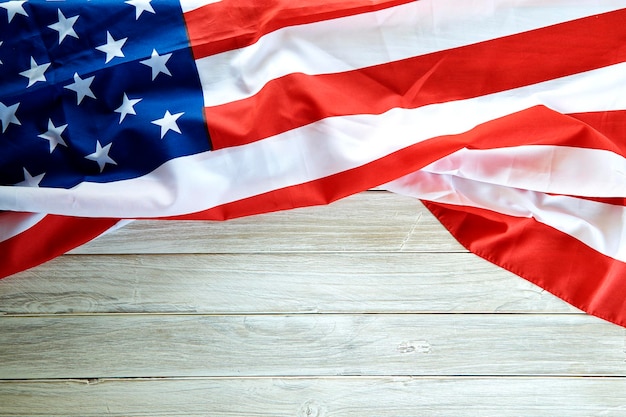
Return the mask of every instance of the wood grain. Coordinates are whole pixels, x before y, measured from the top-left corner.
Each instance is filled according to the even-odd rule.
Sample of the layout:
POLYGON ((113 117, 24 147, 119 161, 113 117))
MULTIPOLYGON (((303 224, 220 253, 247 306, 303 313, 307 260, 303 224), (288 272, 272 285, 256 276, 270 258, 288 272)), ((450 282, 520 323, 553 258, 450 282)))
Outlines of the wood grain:
POLYGON ((466 314, 436 315, 390 314, 349 315, 343 314, 210 316, 202 315, 118 315, 93 316, 5 317, 0 320, 0 379, 211 376, 447 375, 581 375, 626 376, 625 332, 622 328, 585 315, 470 315, 466 314))
POLYGON ((373 190, 330 205, 225 222, 135 222, 51 262, 0 281, 0 416, 295 416, 299 417, 358 416, 626 416, 626 330, 582 313, 535 286, 466 252, 418 201, 373 190))
POLYGON ((542 312, 579 313, 576 309, 532 284, 469 253, 319 253, 286 254, 141 255, 67 256, 7 279, 0 286, 0 312, 5 314, 160 313, 201 313, 224 314, 260 313, 393 313, 459 312, 472 313, 542 312))
POLYGON ((51 417, 126 416, 236 416, 357 417, 370 416, 389 417, 422 415, 432 417, 518 416, 621 417, 626 414, 626 378, 411 378, 387 377, 383 378, 332 378, 298 379, 278 378, 256 379, 177 379, 131 380, 65 381, 0 383, 0 416, 20 416, 43 415, 51 417))
POLYGON ((257 253, 280 252, 333 252, 356 251, 379 252, 419 251, 434 252, 467 252, 445 230, 432 214, 417 200, 380 191, 369 191, 336 202, 328 206, 306 208, 267 214, 221 222, 175 221, 137 221, 113 233, 101 237, 71 252, 77 254, 203 253, 257 253))

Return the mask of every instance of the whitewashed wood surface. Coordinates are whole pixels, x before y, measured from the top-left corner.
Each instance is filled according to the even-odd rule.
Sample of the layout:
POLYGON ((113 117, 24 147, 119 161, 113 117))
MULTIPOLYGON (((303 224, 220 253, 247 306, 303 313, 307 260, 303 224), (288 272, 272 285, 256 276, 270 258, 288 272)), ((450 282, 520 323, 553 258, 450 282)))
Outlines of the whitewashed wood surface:
POLYGON ((276 213, 226 222, 136 222, 46 264, 0 281, 0 416, 551 416, 626 416, 626 329, 584 314, 537 287, 466 252, 417 201, 381 191, 370 191, 327 206, 276 213))

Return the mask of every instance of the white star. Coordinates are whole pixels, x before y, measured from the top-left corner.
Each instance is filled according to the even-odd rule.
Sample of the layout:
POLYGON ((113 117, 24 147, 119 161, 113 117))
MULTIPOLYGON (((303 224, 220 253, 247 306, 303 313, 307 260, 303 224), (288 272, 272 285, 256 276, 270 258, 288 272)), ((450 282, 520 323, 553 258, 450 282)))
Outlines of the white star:
POLYGON ((167 110, 163 118, 155 120, 150 122, 161 127, 161 140, 170 129, 180 134, 181 132, 176 122, 178 118, 182 116, 185 112, 178 113, 173 115, 167 110))
POLYGON ((160 56, 154 48, 150 58, 139 62, 145 65, 151 67, 152 71, 152 80, 154 80, 159 73, 163 73, 167 75, 171 76, 171 74, 166 66, 167 61, 169 60, 172 54, 171 53, 160 56))
POLYGON ((155 12, 153 8, 150 4, 151 0, 129 0, 124 3, 134 6, 136 9, 136 20, 138 20, 142 13, 142 12, 146 11, 154 14, 155 12))
POLYGON ((30 80, 29 81, 27 88, 39 81, 45 82, 46 80, 44 73, 48 68, 51 64, 50 63, 38 65, 31 55, 31 65, 30 69, 19 73, 30 80))
POLYGON ((77 72, 75 73, 73 78, 75 82, 64 87, 65 88, 77 92, 77 104, 80 104, 85 96, 87 96, 96 99, 95 95, 93 93, 90 88, 91 84, 95 77, 93 76, 85 79, 81 79, 77 72))
POLYGON ((0 103, 0 121, 2 124, 2 134, 7 130, 8 125, 12 123, 17 125, 21 125, 20 121, 19 121, 15 115, 16 111, 20 104, 21 103, 17 103, 13 105, 8 107, 1 102, 0 103))
POLYGON ((129 99, 125 92, 124 95, 123 100, 123 104, 114 111, 120 113, 120 117, 119 124, 121 124, 125 117, 129 114, 136 115, 136 113, 133 106, 140 102, 142 100, 141 98, 137 99, 129 99))
POLYGON ((49 141, 50 149, 50 153, 53 152, 57 145, 61 145, 67 147, 67 145, 61 136, 64 131, 68 125, 66 124, 56 127, 54 125, 51 119, 49 119, 48 126, 48 131, 37 136, 49 141))
POLYGON ((97 162, 100 168, 100 172, 102 172, 104 168, 107 163, 117 165, 117 164, 114 160, 110 158, 108 154, 110 150, 112 143, 110 143, 104 147, 102 147, 99 141, 97 141, 96 148, 95 152, 84 157, 87 159, 97 162))
POLYGON ((29 187, 39 187, 39 184, 42 180, 45 175, 45 173, 43 173, 34 177, 25 169, 27 168, 23 168, 24 178, 26 178, 22 182, 15 184, 16 186, 29 187))
POLYGON ((58 32, 59 38, 59 45, 64 40, 66 36, 71 36, 78 39, 79 38, 75 31, 74 32, 73 26, 76 22, 79 17, 79 15, 68 18, 64 16, 60 9, 58 9, 58 22, 48 26, 50 28, 58 32))
MULTIPOLYGON (((0 41, 0 47, 3 43, 3 41, 0 41)), ((3 65, 2 61, 0 59, 0 65, 3 65)))
POLYGON ((107 40, 106 44, 96 47, 96 49, 106 54, 106 58, 105 63, 109 62, 115 57, 125 57, 121 49, 127 40, 129 38, 124 38, 119 40, 115 40, 107 30, 107 40))
POLYGON ((9 24, 17 13, 18 14, 29 17, 22 5, 27 1, 18 0, 20 1, 13 0, 15 1, 11 1, 0 3, 0 7, 7 9, 8 19, 9 24))

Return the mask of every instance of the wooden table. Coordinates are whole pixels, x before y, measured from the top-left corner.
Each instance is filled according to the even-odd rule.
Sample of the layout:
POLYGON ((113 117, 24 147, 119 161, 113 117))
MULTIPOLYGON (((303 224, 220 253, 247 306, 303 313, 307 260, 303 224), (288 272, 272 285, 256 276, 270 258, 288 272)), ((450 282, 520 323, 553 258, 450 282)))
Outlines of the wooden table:
POLYGON ((309 208, 222 223, 135 222, 47 264, 0 281, 0 415, 91 416, 531 416, 626 416, 626 329, 583 314, 531 284, 472 255, 459 246, 418 201, 380 191, 370 191, 324 207, 309 208))

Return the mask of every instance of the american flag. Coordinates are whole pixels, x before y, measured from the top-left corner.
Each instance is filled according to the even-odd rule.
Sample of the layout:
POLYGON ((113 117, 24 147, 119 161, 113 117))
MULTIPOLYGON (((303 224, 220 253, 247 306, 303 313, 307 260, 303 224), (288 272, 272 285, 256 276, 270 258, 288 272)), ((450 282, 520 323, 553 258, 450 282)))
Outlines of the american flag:
POLYGON ((98 0, 13 0, 0 2, 0 206, 0 252, 5 256, 0 275, 7 275, 54 257, 102 233, 122 218, 224 219, 329 202, 384 183, 389 190, 422 198, 443 223, 469 250, 530 280, 584 310, 626 326, 626 252, 624 199, 626 195, 626 6, 623 0, 574 1, 570 0, 326 0, 98 0))

